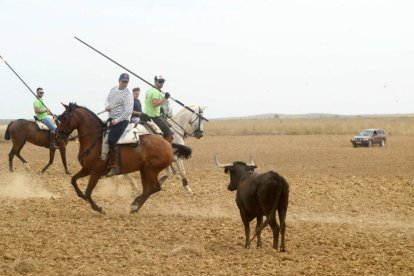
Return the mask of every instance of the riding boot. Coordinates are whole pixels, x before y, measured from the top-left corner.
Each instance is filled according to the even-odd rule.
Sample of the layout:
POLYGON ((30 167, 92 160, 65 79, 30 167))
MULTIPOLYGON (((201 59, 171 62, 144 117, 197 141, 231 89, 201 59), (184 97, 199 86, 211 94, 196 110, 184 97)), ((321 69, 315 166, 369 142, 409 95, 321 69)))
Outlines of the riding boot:
POLYGON ((119 152, 118 147, 116 147, 112 150, 111 151, 111 158, 109 167, 111 168, 111 169, 107 175, 105 176, 110 177, 116 175, 118 175, 120 172, 119 163, 118 165, 118 160, 119 152))
POLYGON ((55 135, 55 134, 50 132, 49 135, 50 144, 49 147, 51 149, 57 149, 58 147, 56 146, 55 135))

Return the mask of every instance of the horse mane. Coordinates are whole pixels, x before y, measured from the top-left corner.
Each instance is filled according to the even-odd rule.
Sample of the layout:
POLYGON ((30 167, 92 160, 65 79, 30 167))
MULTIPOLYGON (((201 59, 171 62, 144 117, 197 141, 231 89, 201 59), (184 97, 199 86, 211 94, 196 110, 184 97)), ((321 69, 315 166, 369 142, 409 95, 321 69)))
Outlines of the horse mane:
POLYGON ((85 110, 93 117, 99 122, 102 127, 106 125, 105 124, 96 114, 86 107, 77 105, 77 103, 75 102, 70 102, 67 109, 69 112, 73 111, 78 108, 81 108, 85 110))
MULTIPOLYGON (((189 112, 190 111, 185 108, 183 108, 181 109, 174 115, 178 116, 185 112, 189 112)), ((192 109, 198 113, 199 113, 199 110, 195 110, 199 108, 199 106, 195 104, 190 105, 188 107, 192 109)))

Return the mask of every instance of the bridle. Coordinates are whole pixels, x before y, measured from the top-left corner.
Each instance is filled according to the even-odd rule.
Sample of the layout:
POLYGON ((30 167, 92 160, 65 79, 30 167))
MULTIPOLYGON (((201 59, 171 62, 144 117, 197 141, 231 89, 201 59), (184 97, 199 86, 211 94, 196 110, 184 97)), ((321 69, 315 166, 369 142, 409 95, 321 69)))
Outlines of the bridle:
MULTIPOLYGON (((70 137, 68 141, 73 141, 78 139, 84 137, 94 134, 100 133, 96 138, 96 140, 85 150, 80 154, 80 158, 81 160, 84 156, 86 154, 93 148, 95 147, 99 140, 101 140, 101 139, 103 135, 103 131, 108 127, 104 126, 106 127, 102 127, 98 130, 93 131, 80 135, 72 136, 65 131, 61 130, 59 130, 59 131, 70 137)), ((78 106, 73 109, 68 111, 66 110, 61 116, 62 116, 61 123, 61 125, 64 118, 68 121, 64 123, 68 125, 69 125, 72 117, 72 112, 77 108, 83 108, 78 106), (69 118, 63 117, 65 113, 65 112, 69 118)), ((94 120, 100 125, 102 125, 98 121, 98 119, 94 118, 89 114, 88 110, 84 108, 88 117, 93 120, 94 120)))
POLYGON ((193 120, 190 119, 189 123, 190 123, 192 129, 192 133, 188 133, 186 129, 178 123, 178 122, 171 118, 167 118, 169 119, 184 132, 182 134, 180 133, 183 138, 184 138, 189 136, 197 138, 201 138, 203 133, 202 129, 201 131, 202 116, 203 112, 201 108, 199 107, 199 111, 198 113, 194 113, 196 114, 196 118, 193 120), (193 125, 198 119, 198 125, 197 129, 194 129, 193 125))

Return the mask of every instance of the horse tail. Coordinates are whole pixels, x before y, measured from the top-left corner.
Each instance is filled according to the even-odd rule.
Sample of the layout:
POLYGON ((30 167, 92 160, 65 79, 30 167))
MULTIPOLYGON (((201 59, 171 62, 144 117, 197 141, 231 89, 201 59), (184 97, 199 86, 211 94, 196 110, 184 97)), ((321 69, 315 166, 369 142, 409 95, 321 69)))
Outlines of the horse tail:
POLYGON ((174 155, 175 155, 179 158, 188 159, 190 158, 192 153, 192 149, 191 148, 184 145, 173 143, 172 142, 172 146, 174 150, 174 155))
POLYGON ((10 135, 10 130, 9 132, 10 125, 14 122, 10 122, 7 127, 4 138, 6 139, 4 140, 10 140, 11 136, 10 135))

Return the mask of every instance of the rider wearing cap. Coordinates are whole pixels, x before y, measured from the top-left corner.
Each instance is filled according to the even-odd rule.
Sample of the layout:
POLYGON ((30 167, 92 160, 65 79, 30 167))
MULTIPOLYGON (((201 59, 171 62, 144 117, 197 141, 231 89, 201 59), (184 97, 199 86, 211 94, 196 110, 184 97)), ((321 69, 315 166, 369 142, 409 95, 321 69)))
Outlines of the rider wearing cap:
POLYGON ((160 128, 163 133, 164 138, 170 142, 172 142, 173 138, 173 134, 167 123, 161 115, 160 109, 161 105, 167 101, 170 95, 167 91, 163 97, 160 91, 165 81, 165 78, 161 76, 155 76, 154 81, 154 85, 156 88, 152 87, 148 90, 145 99, 145 104, 144 113, 148 115, 156 125, 160 128))
POLYGON ((127 88, 129 80, 129 74, 124 73, 119 76, 119 85, 111 89, 105 103, 105 110, 109 112, 109 117, 108 121, 110 121, 108 141, 111 153, 111 157, 110 166, 111 170, 106 176, 111 176, 119 174, 119 170, 118 157, 119 153, 117 143, 119 139, 124 132, 128 125, 133 108, 133 97, 131 91, 127 88))
POLYGON ((47 115, 51 115, 51 114, 50 110, 46 108, 43 102, 43 97, 44 93, 43 88, 40 87, 36 89, 37 97, 33 103, 35 114, 36 119, 40 121, 46 125, 49 129, 50 130, 49 137, 50 143, 49 148, 51 149, 55 149, 57 148, 55 140, 56 131, 57 127, 56 124, 53 119, 49 116, 47 115))

